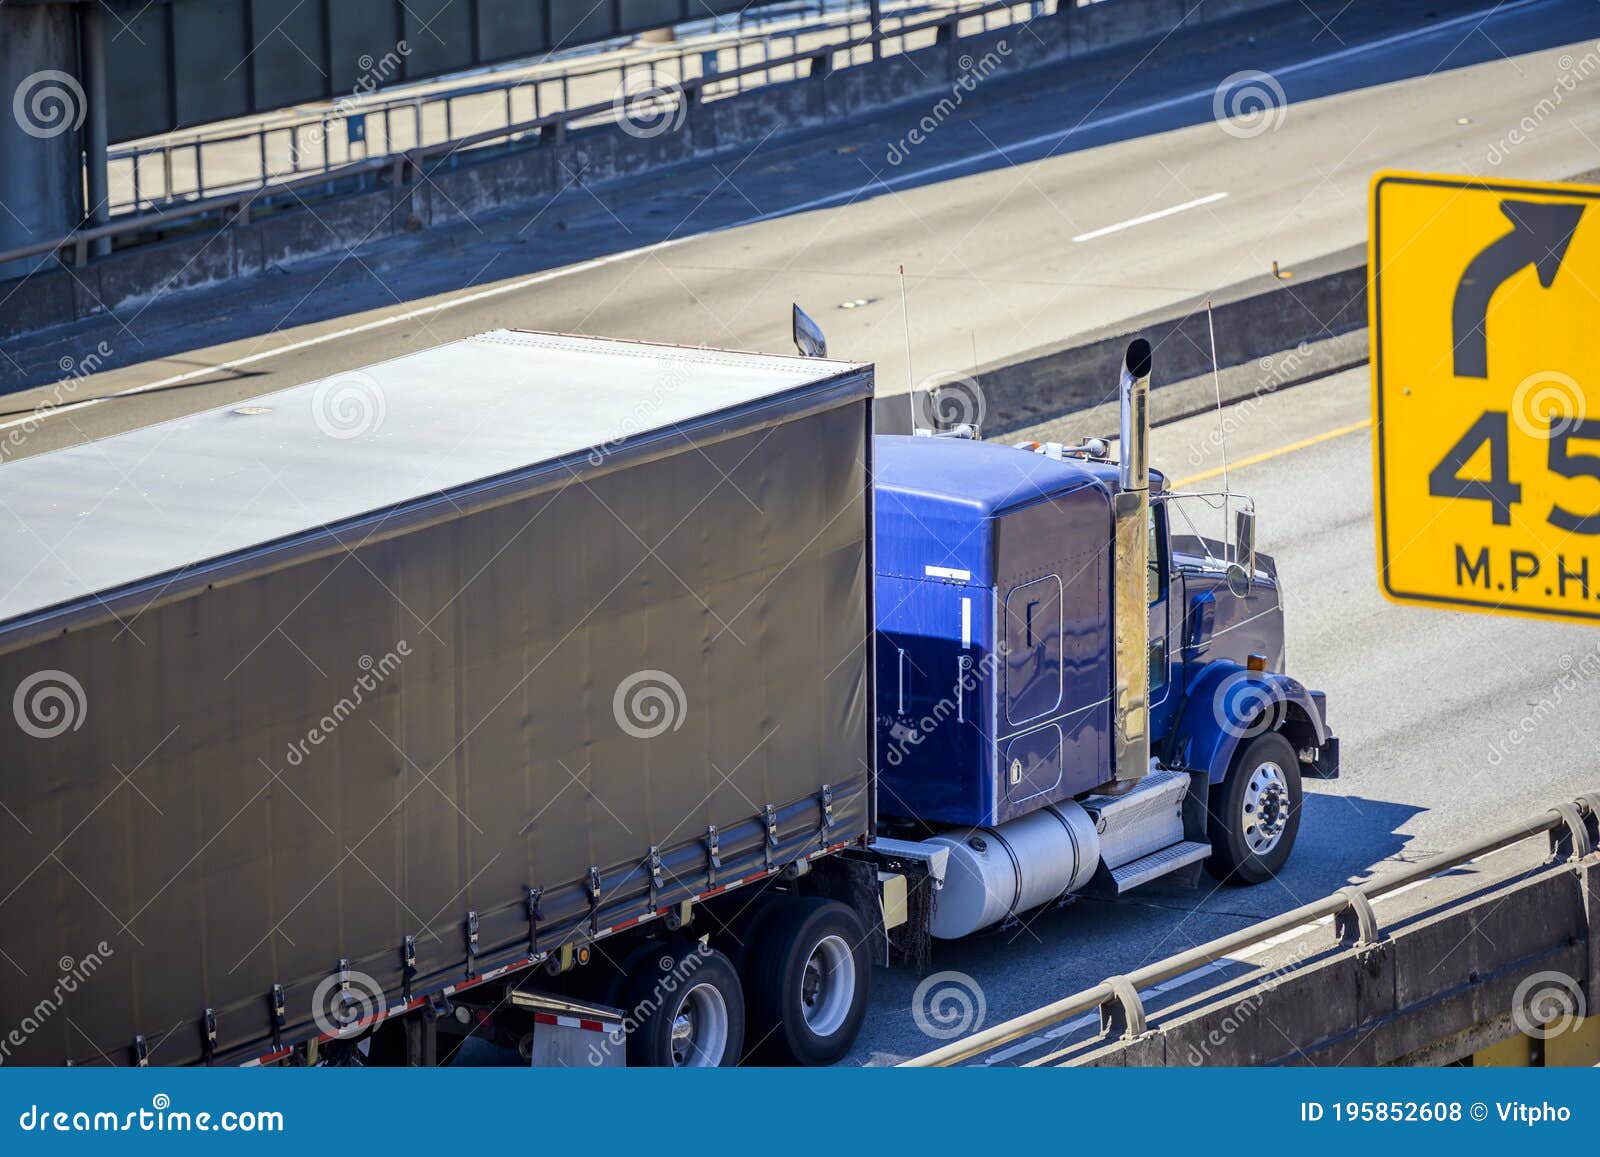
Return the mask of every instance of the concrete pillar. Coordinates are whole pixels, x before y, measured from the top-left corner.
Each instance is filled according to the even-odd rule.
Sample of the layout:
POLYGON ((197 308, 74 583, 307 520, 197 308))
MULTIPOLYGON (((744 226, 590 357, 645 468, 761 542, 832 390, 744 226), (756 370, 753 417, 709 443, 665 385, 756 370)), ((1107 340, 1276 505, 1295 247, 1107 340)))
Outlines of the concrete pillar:
MULTIPOLYGON (((83 219, 84 205, 80 131, 87 118, 87 97, 77 76, 79 65, 75 5, 0 6, 0 176, 0 253, 34 242, 52 240, 70 233, 83 219)), ((49 258, 33 257, 0 264, 0 279, 22 276, 49 258)))
MULTIPOLYGON (((87 100, 87 116, 84 128, 83 145, 88 222, 92 225, 103 225, 109 220, 108 159, 108 116, 106 92, 106 46, 104 8, 99 2, 83 5, 80 29, 82 40, 81 64, 87 100)), ((110 238, 103 238, 92 243, 91 251, 96 257, 110 253, 110 238)))

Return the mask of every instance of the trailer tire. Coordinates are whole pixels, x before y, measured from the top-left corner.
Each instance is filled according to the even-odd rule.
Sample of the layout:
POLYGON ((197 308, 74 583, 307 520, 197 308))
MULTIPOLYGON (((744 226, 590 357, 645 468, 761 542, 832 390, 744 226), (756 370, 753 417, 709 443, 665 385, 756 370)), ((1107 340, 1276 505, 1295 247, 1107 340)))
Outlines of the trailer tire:
POLYGON ((1288 739, 1276 731, 1254 736, 1239 747, 1225 780, 1211 789, 1209 800, 1209 836, 1213 851, 1205 865, 1210 873, 1222 882, 1234 885, 1255 885, 1275 877, 1289 857, 1297 835, 1302 809, 1302 786, 1297 753, 1288 739))
POLYGON ((742 1052, 745 1029, 745 1004, 739 976, 725 954, 691 941, 680 943, 663 942, 637 965, 628 986, 625 1016, 633 1022, 627 1034, 626 1056, 629 1067, 734 1067, 742 1052))
POLYGON ((830 1065, 841 1059, 853 1044, 865 1015, 870 988, 871 964, 867 933, 857 912, 842 903, 817 897, 792 897, 766 916, 745 973, 752 1044, 748 1059, 759 1063, 813 1066, 830 1065))

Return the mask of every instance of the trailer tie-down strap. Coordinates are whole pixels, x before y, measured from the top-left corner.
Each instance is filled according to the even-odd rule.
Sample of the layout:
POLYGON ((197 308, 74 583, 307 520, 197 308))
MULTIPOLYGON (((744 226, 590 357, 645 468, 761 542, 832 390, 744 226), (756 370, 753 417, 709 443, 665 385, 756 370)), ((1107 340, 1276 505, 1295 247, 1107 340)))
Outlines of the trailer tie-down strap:
POLYGON ((537 958, 539 954, 538 943, 538 925, 543 917, 540 905, 543 893, 543 888, 528 888, 526 895, 526 909, 528 925, 528 950, 530 958, 537 958))
POLYGON ((598 921, 598 915, 601 897, 601 880, 600 871, 597 866, 590 866, 588 877, 588 889, 590 906, 589 915, 591 936, 597 936, 599 928, 598 921))
POLYGON ((649 888, 648 911, 653 914, 658 906, 658 897, 662 882, 662 863, 659 847, 655 845, 650 845, 646 862, 649 874, 649 888))
POLYGON ((717 874, 722 866, 720 854, 719 835, 717 825, 708 825, 705 841, 707 850, 708 867, 707 871, 708 887, 715 887, 717 883, 717 874))
POLYGON ((819 829, 819 846, 826 847, 829 843, 829 834, 834 824, 833 801, 833 790, 831 785, 825 784, 820 788, 819 796, 821 815, 821 821, 819 829))
POLYGON ((774 866, 773 852, 778 847, 778 829, 776 811, 771 803, 764 805, 765 838, 764 845, 765 865, 769 872, 774 866))

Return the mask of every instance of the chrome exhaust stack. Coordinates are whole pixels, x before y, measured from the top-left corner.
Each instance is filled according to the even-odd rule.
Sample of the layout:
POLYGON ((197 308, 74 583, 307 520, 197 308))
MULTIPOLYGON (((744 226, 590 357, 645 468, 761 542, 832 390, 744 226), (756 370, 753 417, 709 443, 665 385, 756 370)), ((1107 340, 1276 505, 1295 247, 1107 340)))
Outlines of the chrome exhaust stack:
POLYGON ((1149 424, 1148 397, 1152 358, 1150 342, 1138 337, 1127 346, 1120 384, 1119 488, 1113 500, 1114 526, 1113 592, 1114 682, 1113 780, 1107 787, 1114 792, 1128 789, 1149 773, 1151 750, 1148 720, 1149 680, 1148 572, 1149 564, 1149 424))

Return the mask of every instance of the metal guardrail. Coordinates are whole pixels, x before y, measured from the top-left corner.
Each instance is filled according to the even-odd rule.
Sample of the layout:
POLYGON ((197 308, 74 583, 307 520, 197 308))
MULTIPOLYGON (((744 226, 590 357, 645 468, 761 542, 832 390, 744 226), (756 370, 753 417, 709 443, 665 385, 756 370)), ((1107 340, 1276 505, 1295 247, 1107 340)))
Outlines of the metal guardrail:
MULTIPOLYGON (((152 213, 132 214, 60 237, 0 252, 0 265, 45 254, 70 255, 72 265, 86 265, 96 242, 108 242, 171 225, 200 225, 213 217, 221 228, 248 223, 257 207, 268 208, 277 200, 300 201, 302 192, 373 179, 379 186, 386 182, 398 193, 432 167, 471 150, 507 144, 529 136, 562 141, 568 129, 622 122, 641 113, 656 115, 663 106, 692 106, 738 95, 759 75, 763 83, 820 76, 833 70, 1027 22, 1072 0, 980 0, 919 20, 904 20, 892 28, 869 25, 867 33, 754 61, 729 70, 670 78, 661 69, 656 81, 631 92, 620 87, 611 99, 539 113, 526 119, 430 144, 423 144, 212 197, 203 197, 152 213)), ((695 53, 687 49, 673 58, 681 64, 695 53)))
POLYGON ((1136 1038, 1147 1030, 1147 1018, 1138 990, 1168 981, 1314 921, 1332 918, 1336 935, 1343 944, 1372 944, 1378 940, 1382 929, 1370 901, 1548 832, 1555 850, 1566 857, 1579 860, 1596 850, 1593 822, 1600 816, 1600 793, 1592 793, 1524 821, 1511 824, 1449 852, 1405 867, 1377 882, 1342 889, 1323 898, 1095 986, 902 1063, 902 1067, 944 1067, 959 1064, 1080 1015, 1099 1010, 1106 1025, 1121 1028, 1124 1039, 1136 1038))
MULTIPOLYGON (((799 40, 871 25, 871 6, 862 0, 829 6, 828 0, 807 0, 801 3, 758 9, 708 21, 713 26, 684 47, 651 49, 621 41, 611 42, 604 53, 584 52, 579 64, 554 59, 543 71, 522 71, 516 76, 390 98, 353 93, 312 114, 266 114, 247 127, 213 127, 169 134, 145 145, 135 142, 113 147, 108 155, 112 215, 164 210, 215 195, 234 193, 309 174, 325 175, 339 166, 416 147, 452 141, 463 118, 477 130, 516 124, 523 108, 534 118, 570 109, 573 89, 607 84, 620 92, 641 75, 646 89, 696 76, 714 77, 730 55, 735 68, 799 53, 799 40), (746 27, 788 20, 801 23, 757 37, 741 35, 746 27)), ((905 0, 895 11, 881 14, 883 35, 895 34, 911 17, 935 5, 928 0, 905 0)))

